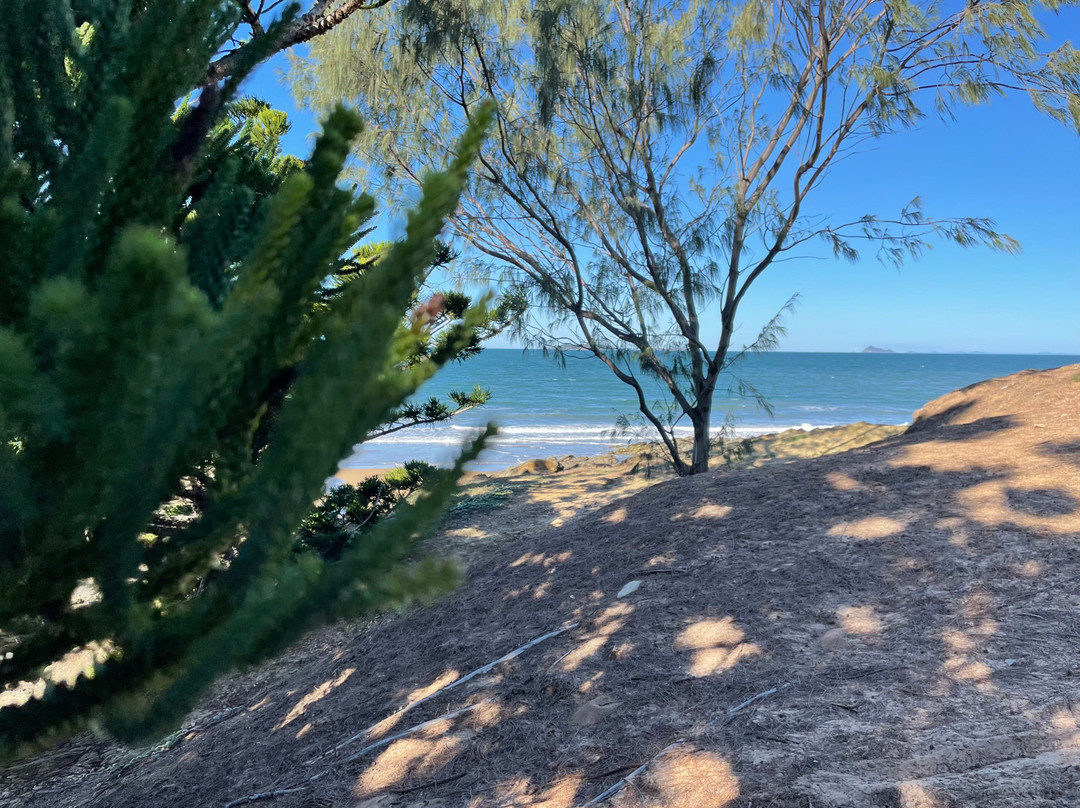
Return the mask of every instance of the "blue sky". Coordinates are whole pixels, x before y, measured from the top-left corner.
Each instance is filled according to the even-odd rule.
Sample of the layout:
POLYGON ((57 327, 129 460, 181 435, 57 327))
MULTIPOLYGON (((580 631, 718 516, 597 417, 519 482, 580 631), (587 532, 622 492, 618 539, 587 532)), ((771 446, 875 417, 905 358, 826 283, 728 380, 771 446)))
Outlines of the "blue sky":
MULTIPOLYGON (((752 341, 758 329, 795 293, 801 298, 796 312, 786 318, 788 332, 779 349, 789 351, 857 351, 871 344, 900 351, 1023 353, 1046 352, 1080 354, 1080 136, 1034 110, 1024 96, 995 99, 990 105, 960 110, 957 121, 946 124, 928 117, 919 128, 878 140, 838 165, 812 198, 811 209, 839 221, 866 213, 892 216, 914 197, 920 196, 928 216, 986 216, 1022 243, 1022 252, 1016 256, 940 243, 917 261, 898 269, 881 264, 869 254, 855 265, 830 257, 801 256, 768 269, 746 297, 736 343, 752 341)), ((290 112, 294 124, 285 148, 303 157, 309 153, 317 122, 296 107, 282 78, 288 63, 281 55, 259 69, 245 89, 290 112)), ((1071 13, 1047 26, 1056 42, 1080 32, 1080 13, 1071 13)))

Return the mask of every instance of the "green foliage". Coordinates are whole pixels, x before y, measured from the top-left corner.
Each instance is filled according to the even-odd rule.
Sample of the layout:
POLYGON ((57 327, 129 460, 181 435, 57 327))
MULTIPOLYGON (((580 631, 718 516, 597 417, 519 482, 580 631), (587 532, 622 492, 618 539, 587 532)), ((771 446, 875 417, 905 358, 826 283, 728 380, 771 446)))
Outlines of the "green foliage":
POLYGON ((175 727, 217 675, 273 655, 317 625, 447 587, 455 577, 446 564, 406 562, 411 545, 452 494, 460 464, 327 564, 315 555, 292 553, 295 533, 335 463, 359 437, 375 429, 442 364, 468 345, 487 314, 480 306, 463 311, 425 363, 407 364, 413 344, 431 339, 428 325, 401 321, 439 250, 436 238, 457 201, 491 111, 484 109, 443 172, 428 174, 402 240, 338 296, 312 332, 311 318, 325 281, 366 231, 374 202, 339 186, 340 173, 361 124, 355 114, 335 108, 304 168, 280 157, 271 145, 283 122, 257 102, 231 102, 255 51, 222 84, 202 83, 210 60, 236 27, 236 4, 222 0, 162 0, 134 10, 124 1, 13 0, 0 23, 0 357, 0 679, 6 685, 40 676, 44 667, 72 649, 99 643, 106 657, 72 687, 50 684, 42 699, 0 709, 0 757, 24 752, 94 726, 126 742, 142 742, 175 727), (197 502, 197 519, 180 519, 176 498, 197 502), (169 533, 146 532, 154 520, 173 516, 169 533), (252 454, 252 435, 265 430, 262 451, 252 454), (94 589, 95 598, 72 599, 78 587, 94 589), (287 391, 272 414, 267 405, 284 386, 287 391), (176 109, 196 89, 198 101, 176 109))
POLYGON ((754 453, 754 443, 752 438, 745 438, 737 440, 727 440, 722 438, 717 441, 713 451, 719 455, 725 466, 729 466, 749 457, 754 453))
POLYGON ((509 504, 513 497, 514 489, 503 487, 496 487, 491 490, 483 491, 469 495, 463 497, 450 508, 450 515, 466 515, 476 513, 480 513, 497 510, 509 504))
POLYGON ((354 485, 340 485, 328 492, 313 512, 302 522, 297 535, 296 551, 312 551, 327 560, 336 561, 367 532, 373 529, 385 517, 391 514, 399 502, 425 484, 439 478, 446 473, 423 461, 411 461, 381 476, 371 476, 354 485))
POLYGON ((1080 55, 1069 42, 1049 50, 1037 14, 1066 4, 1028 0, 943 5, 933 0, 877 0, 853 5, 836 0, 744 0, 737 2, 638 0, 445 0, 404 0, 404 14, 387 9, 349 22, 313 43, 308 56, 294 58, 292 76, 298 98, 320 111, 344 97, 356 101, 372 124, 360 137, 358 170, 395 198, 408 198, 425 168, 441 161, 478 106, 494 98, 499 104, 499 125, 451 226, 474 249, 469 256, 476 277, 500 275, 532 304, 523 334, 543 347, 587 348, 634 392, 643 418, 664 442, 680 474, 706 470, 712 405, 716 390, 752 391, 738 376, 738 358, 774 344, 783 324, 774 318, 742 352, 735 342, 741 303, 762 273, 809 242, 823 243, 842 259, 855 260, 868 251, 889 265, 916 258, 938 239, 1014 252, 1019 246, 985 217, 930 217, 916 200, 896 213, 836 221, 812 205, 834 164, 879 137, 915 126, 927 114, 949 115, 1018 88, 1058 120, 1080 127, 1080 55), (691 426, 695 437, 689 459, 677 440, 676 426, 691 426))

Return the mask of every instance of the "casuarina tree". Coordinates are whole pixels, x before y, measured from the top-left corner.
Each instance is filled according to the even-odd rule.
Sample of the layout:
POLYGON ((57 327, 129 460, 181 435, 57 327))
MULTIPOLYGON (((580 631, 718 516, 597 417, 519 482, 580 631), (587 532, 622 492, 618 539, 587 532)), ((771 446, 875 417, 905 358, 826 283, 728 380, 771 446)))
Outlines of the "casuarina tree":
POLYGON ((1039 107, 1074 126, 1080 123, 1080 56, 1069 44, 1048 50, 1037 16, 1059 5, 1056 0, 946 4, 926 0, 682 2, 651 0, 449 0, 443 4, 407 3, 404 12, 373 11, 312 42, 309 56, 294 60, 295 91, 314 109, 325 109, 343 97, 357 102, 371 124, 359 140, 360 170, 391 196, 413 194, 428 166, 437 165, 485 103, 494 98, 500 107, 493 137, 479 158, 475 179, 451 220, 454 232, 469 243, 478 273, 500 275, 532 297, 534 335, 541 341, 589 350, 634 392, 642 419, 657 431, 680 475, 707 470, 714 397, 720 386, 741 387, 734 365, 747 353, 774 345, 780 321, 764 324, 760 337, 744 347, 735 343, 740 307, 757 280, 779 260, 821 243, 841 258, 855 260, 864 245, 889 263, 916 256, 937 238, 1013 252, 1018 246, 987 218, 930 216, 916 200, 895 213, 837 220, 813 205, 836 163, 877 138, 911 127, 929 113, 945 115, 1013 90, 1025 91, 1039 107), (682 426, 694 435, 690 450, 676 441, 682 426))

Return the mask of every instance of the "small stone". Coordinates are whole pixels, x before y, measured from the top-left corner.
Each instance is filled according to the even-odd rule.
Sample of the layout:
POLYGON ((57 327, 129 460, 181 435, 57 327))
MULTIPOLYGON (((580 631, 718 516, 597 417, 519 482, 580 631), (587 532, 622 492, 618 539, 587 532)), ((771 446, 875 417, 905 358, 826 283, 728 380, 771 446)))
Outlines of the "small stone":
POLYGON ((615 710, 619 703, 604 696, 600 696, 579 707, 572 716, 573 723, 579 726, 585 726, 597 723, 615 710))
POLYGON ((1016 664, 1017 660, 1012 658, 1004 660, 1005 665, 1010 666, 1012 666, 1016 664))
POLYGON ((632 580, 622 587, 617 594, 617 598, 621 599, 637 591, 641 584, 641 580, 632 580))
POLYGON ((838 651, 848 648, 851 644, 850 638, 841 628, 834 628, 824 633, 820 639, 822 647, 830 651, 838 651))

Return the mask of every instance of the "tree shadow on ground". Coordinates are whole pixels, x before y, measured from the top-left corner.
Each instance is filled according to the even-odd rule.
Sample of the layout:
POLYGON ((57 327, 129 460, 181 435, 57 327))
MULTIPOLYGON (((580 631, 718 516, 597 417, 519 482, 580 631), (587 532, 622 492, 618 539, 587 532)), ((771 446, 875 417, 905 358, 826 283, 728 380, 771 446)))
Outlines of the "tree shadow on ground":
MULTIPOLYGON (((24 804, 109 806, 212 805, 277 792, 256 802, 289 808, 321 806, 499 806, 561 808, 587 805, 632 774, 631 782, 602 801, 615 807, 704 806, 708 808, 902 806, 908 808, 1080 805, 1080 711, 1076 580, 1080 575, 1080 477, 1070 453, 1045 448, 1080 444, 1080 428, 1070 416, 1047 423, 1045 407, 976 386, 947 418, 843 455, 662 483, 564 526, 506 543, 454 594, 430 608, 322 637, 292 659, 297 669, 228 696, 241 709, 203 729, 196 724, 169 749, 133 764, 121 777, 63 791, 64 803, 30 794, 24 804)), ((1054 371, 1039 377, 1039 384, 1058 384, 1054 371)))

